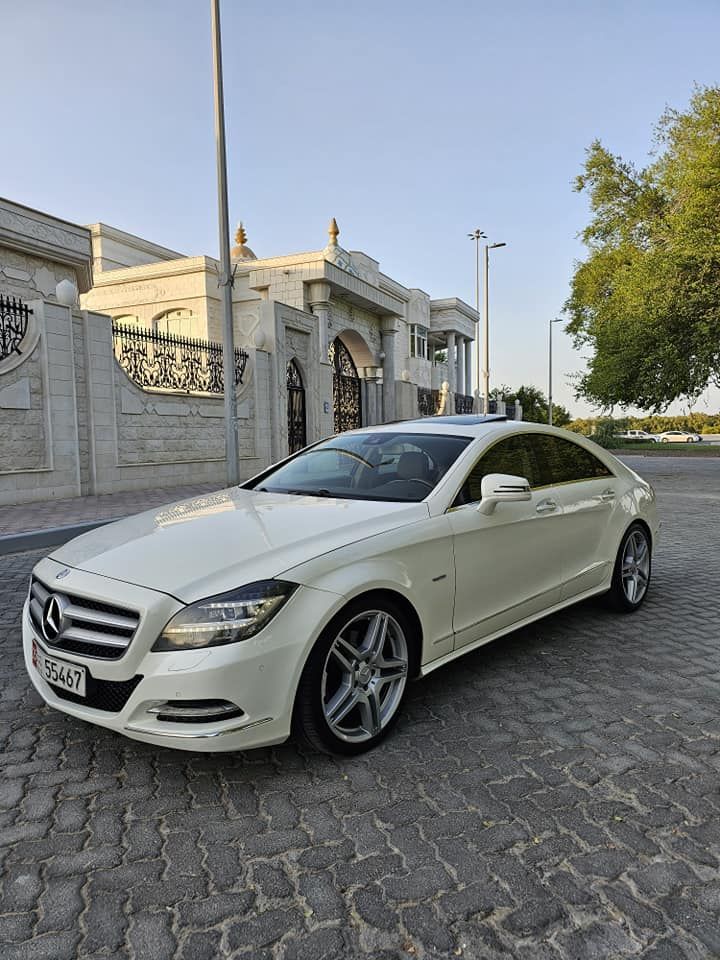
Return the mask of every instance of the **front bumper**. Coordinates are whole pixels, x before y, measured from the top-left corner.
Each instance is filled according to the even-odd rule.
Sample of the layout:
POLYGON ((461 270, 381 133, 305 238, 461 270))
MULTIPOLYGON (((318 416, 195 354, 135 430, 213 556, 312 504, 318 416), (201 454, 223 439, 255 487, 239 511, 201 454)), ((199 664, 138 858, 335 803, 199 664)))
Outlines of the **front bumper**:
MULTIPOLYGON (((205 752, 242 750, 279 743, 290 735, 295 692, 306 656, 320 631, 344 600, 329 592, 300 587, 273 620, 257 636, 241 642, 213 648, 173 652, 151 652, 152 645, 168 618, 183 606, 171 597, 72 569, 62 588, 114 602, 121 600, 141 609, 141 623, 126 654, 118 660, 101 660, 57 650, 36 633, 25 605, 22 623, 25 664, 32 683, 48 705, 71 716, 111 729, 128 737, 158 746, 205 752), (33 664, 33 641, 54 658, 86 667, 90 706, 47 682, 33 664), (168 700, 179 701, 221 699, 236 704, 243 714, 229 719, 187 723, 162 720, 151 709, 168 700)), ((51 580, 62 567, 46 559, 35 570, 46 581, 51 580)))

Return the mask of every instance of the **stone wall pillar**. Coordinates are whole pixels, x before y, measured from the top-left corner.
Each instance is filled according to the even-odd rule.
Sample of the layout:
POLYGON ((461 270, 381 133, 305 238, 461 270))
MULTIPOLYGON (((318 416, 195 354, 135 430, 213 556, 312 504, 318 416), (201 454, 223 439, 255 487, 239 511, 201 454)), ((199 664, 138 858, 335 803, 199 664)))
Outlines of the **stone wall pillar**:
POLYGON ((362 397, 363 409, 362 422, 364 426, 371 426, 382 422, 382 382, 379 377, 380 370, 375 367, 366 367, 361 370, 362 376, 362 397))
POLYGON ((396 419, 395 388, 395 339, 398 329, 396 317, 384 317, 381 322, 382 351, 384 355, 383 362, 383 423, 396 419))
POLYGON ((311 311, 318 319, 320 363, 328 364, 329 339, 330 285, 324 281, 313 281, 307 285, 307 300, 311 311))
POLYGON ((456 347, 456 335, 448 332, 447 337, 448 380, 449 389, 448 408, 447 413, 455 413, 455 393, 457 389, 457 370, 456 347))

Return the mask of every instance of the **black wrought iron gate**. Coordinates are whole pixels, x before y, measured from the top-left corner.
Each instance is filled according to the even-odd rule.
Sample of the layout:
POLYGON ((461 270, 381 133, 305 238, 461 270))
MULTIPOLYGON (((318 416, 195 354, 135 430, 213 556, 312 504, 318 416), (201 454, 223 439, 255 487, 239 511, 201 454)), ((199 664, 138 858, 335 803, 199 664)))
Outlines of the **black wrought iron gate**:
POLYGON ((337 336, 329 348, 329 357, 333 365, 333 393, 334 415, 334 432, 338 433, 357 428, 362 425, 361 406, 361 383, 351 354, 341 339, 337 336))
POLYGON ((305 392, 301 374, 296 362, 293 358, 287 364, 286 380, 287 384, 287 412, 288 434, 288 449, 291 454, 305 447, 307 443, 306 436, 306 413, 305 392))

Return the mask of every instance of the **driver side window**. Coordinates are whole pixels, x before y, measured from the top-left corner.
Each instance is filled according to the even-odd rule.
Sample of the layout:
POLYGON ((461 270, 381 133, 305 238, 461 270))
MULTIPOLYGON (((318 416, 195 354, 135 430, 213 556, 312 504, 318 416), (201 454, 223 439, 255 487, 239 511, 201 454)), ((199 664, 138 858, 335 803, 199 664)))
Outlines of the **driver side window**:
POLYGON ((453 507, 481 501, 481 483, 484 476, 495 473, 526 477, 531 487, 540 485, 539 473, 531 446, 527 435, 515 435, 498 441, 483 454, 470 471, 454 502, 453 507))

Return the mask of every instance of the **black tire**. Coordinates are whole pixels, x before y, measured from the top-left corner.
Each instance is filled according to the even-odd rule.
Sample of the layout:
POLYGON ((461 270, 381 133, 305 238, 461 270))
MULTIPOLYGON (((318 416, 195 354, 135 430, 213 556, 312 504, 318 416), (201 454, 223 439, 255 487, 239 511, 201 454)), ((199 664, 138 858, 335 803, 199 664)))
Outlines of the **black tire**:
POLYGON ((407 687, 407 679, 411 672, 414 652, 412 627, 404 611, 390 599, 367 594, 352 601, 338 613, 322 632, 310 653, 302 673, 296 696, 293 718, 293 731, 295 736, 313 749, 324 753, 349 756, 360 754, 373 748, 388 735, 399 718, 407 687), (325 715, 325 707, 323 699, 323 677, 327 666, 331 663, 330 652, 339 636, 354 621, 362 622, 363 615, 369 616, 376 611, 385 614, 394 622, 393 635, 398 627, 405 639, 407 653, 404 682, 391 705, 393 711, 383 721, 378 733, 359 741, 343 739, 331 727, 325 715))
POLYGON ((639 522, 635 522, 625 531, 620 544, 616 558, 611 587, 605 597, 607 603, 614 611, 624 613, 632 613, 639 609, 646 598, 650 583, 652 570, 652 556, 651 539, 646 527, 639 522), (636 599, 629 596, 628 582, 631 577, 626 578, 623 572, 624 562, 631 540, 635 543, 644 542, 647 553, 646 580, 641 594, 636 599))

